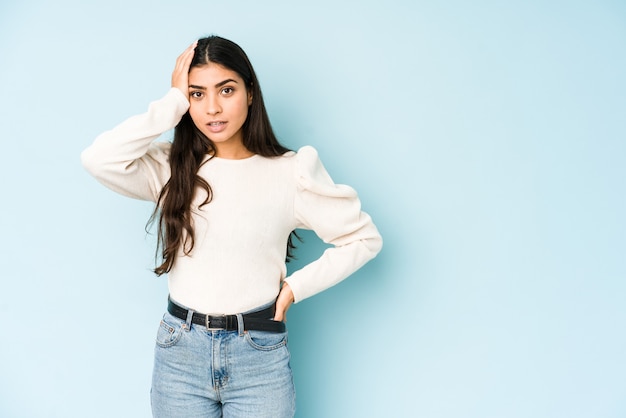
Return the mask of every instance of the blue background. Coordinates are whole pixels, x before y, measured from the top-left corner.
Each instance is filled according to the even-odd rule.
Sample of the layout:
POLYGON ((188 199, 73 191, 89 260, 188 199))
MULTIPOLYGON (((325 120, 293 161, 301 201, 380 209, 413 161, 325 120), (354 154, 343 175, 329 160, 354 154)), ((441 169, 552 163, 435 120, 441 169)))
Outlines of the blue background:
MULTIPOLYGON (((153 338, 167 298, 166 280, 152 277, 154 238, 143 230, 153 206, 113 194, 87 175, 80 166, 79 154, 99 133, 141 111, 167 91, 175 58, 193 39, 213 33, 235 40, 247 51, 259 75, 272 121, 281 140, 291 148, 314 144, 336 182, 353 185, 386 240, 381 255, 343 283, 292 308, 289 319, 292 360, 298 392, 298 417, 403 417, 462 418, 626 417, 626 306, 626 192, 626 5, 620 1, 316 1, 53 1, 12 1, 0 4, 0 78, 2 135, 0 246, 3 262, 1 285, 0 417, 148 417, 153 338)), ((316 257, 324 246, 307 233, 294 268, 316 257)))

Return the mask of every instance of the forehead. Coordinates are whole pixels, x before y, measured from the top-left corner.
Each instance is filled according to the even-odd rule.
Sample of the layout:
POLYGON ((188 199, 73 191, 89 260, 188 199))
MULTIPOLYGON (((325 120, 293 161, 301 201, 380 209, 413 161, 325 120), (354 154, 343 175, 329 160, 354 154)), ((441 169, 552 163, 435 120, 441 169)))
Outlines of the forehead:
POLYGON ((211 64, 194 67, 189 71, 189 84, 203 86, 207 87, 216 85, 226 80, 232 79, 238 83, 243 84, 243 81, 237 72, 226 68, 218 64, 210 63, 211 64))

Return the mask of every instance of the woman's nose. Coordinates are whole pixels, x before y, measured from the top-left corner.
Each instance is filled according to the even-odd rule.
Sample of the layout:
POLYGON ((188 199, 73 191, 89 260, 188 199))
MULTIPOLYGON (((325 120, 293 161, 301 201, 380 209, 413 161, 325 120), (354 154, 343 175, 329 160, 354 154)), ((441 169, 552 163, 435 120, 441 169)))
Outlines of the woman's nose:
POLYGON ((217 97, 210 97, 210 95, 207 99, 206 106, 206 113, 210 115, 215 115, 220 113, 221 111, 221 107, 219 103, 219 101, 217 97))

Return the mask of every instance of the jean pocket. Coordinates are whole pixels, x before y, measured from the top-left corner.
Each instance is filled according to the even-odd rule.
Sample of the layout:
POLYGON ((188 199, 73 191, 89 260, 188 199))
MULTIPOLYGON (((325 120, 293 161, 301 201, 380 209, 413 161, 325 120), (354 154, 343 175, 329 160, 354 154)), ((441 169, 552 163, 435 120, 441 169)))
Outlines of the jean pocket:
POLYGON ((159 327, 157 334, 156 340, 156 344, 161 347, 165 348, 173 346, 178 343, 182 335, 183 331, 183 323, 177 323, 170 319, 166 313, 161 321, 159 327))
POLYGON ((264 351, 270 351, 275 350, 287 345, 287 332, 278 333, 263 331, 249 330, 244 335, 246 340, 251 347, 257 350, 264 351))

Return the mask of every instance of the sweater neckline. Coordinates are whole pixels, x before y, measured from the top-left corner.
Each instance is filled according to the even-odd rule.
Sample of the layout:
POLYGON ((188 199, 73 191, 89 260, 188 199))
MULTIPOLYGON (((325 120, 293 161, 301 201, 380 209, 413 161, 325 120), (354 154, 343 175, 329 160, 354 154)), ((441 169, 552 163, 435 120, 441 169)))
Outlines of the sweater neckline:
POLYGON ((253 160, 259 157, 259 154, 254 154, 250 156, 240 159, 235 159, 225 158, 214 156, 210 156, 206 159, 208 160, 212 160, 221 162, 229 164, 233 164, 242 163, 253 160))

